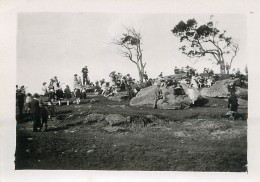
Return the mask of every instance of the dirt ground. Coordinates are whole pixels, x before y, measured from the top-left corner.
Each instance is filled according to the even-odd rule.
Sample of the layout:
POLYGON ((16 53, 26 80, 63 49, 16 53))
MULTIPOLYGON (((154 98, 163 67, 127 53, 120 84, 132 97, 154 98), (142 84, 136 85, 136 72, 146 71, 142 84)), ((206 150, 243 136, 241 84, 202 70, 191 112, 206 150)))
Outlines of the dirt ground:
POLYGON ((55 106, 56 117, 48 121, 49 129, 47 132, 32 132, 32 122, 28 117, 22 122, 18 122, 17 128, 16 159, 16 169, 53 169, 86 170, 150 170, 163 171, 167 170, 174 171, 246 171, 247 157, 247 108, 239 108, 238 112, 242 115, 238 120, 229 120, 223 117, 227 111, 227 102, 223 99, 210 99, 208 103, 203 107, 196 107, 183 110, 156 110, 148 108, 129 107, 129 101, 124 101, 120 102, 110 101, 103 97, 99 96, 90 102, 91 98, 82 101, 81 105, 71 105, 55 106), (161 122, 150 123, 146 126, 141 122, 134 121, 122 124, 118 126, 110 126, 105 120, 98 122, 92 122, 88 123, 84 122, 85 118, 91 113, 110 114, 121 114, 125 116, 140 117, 150 115, 156 116, 161 122))

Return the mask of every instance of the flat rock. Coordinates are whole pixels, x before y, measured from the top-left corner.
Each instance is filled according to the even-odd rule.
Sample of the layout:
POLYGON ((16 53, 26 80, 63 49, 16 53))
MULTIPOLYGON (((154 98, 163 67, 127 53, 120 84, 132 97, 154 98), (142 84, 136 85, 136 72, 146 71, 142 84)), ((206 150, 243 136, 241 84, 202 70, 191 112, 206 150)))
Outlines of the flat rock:
POLYGON ((127 121, 126 117, 122 116, 124 115, 118 114, 110 114, 106 116, 105 119, 111 126, 118 125, 122 123, 128 122, 127 121))
POLYGON ((90 114, 85 118, 84 123, 97 122, 99 122, 105 119, 105 115, 104 114, 100 114, 95 113, 91 114, 90 114))

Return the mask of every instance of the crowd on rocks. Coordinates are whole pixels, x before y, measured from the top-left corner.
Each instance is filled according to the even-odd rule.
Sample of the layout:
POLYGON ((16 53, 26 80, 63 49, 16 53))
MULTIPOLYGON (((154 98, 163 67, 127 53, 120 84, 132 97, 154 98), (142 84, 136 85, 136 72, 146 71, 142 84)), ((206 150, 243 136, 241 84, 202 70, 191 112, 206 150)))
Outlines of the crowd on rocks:
MULTIPOLYGON (((148 87, 153 85, 157 85, 156 92, 155 90, 154 108, 157 108, 157 104, 158 100, 163 99, 163 95, 161 87, 166 87, 173 86, 174 90, 174 95, 186 95, 182 86, 184 84, 188 85, 189 88, 193 88, 198 90, 205 87, 211 87, 217 80, 221 79, 218 74, 214 74, 213 70, 206 68, 205 67, 203 73, 199 74, 196 69, 188 66, 180 69, 176 67, 174 69, 174 75, 164 77, 162 71, 156 79, 148 78, 146 71, 144 74, 144 78, 143 82, 137 81, 128 74, 124 75, 118 72, 114 71, 109 74, 109 82, 103 79, 94 83, 89 81, 88 72, 88 68, 86 65, 82 70, 82 78, 76 74, 74 75, 73 86, 73 90, 70 89, 69 85, 63 90, 61 86, 62 85, 56 76, 50 79, 49 85, 47 82, 43 82, 42 87, 42 92, 40 95, 36 94, 32 95, 26 92, 25 86, 21 86, 19 89, 17 84, 16 87, 16 95, 19 114, 18 120, 22 119, 24 110, 26 114, 31 114, 35 121, 33 130, 38 132, 37 127, 41 127, 45 123, 47 130, 47 119, 54 115, 54 104, 58 102, 60 106, 62 100, 65 100, 68 106, 72 99, 75 104, 80 104, 81 99, 86 99, 88 90, 90 90, 96 94, 94 95, 101 95, 107 97, 113 96, 119 92, 126 91, 129 99, 134 98, 142 88, 148 87)), ((237 110, 237 101, 234 90, 234 86, 229 86, 230 95, 228 108, 229 106, 233 112, 237 110)), ((247 77, 238 70, 230 75, 231 78, 239 78, 240 82, 240 86, 244 86, 247 87, 247 77)))

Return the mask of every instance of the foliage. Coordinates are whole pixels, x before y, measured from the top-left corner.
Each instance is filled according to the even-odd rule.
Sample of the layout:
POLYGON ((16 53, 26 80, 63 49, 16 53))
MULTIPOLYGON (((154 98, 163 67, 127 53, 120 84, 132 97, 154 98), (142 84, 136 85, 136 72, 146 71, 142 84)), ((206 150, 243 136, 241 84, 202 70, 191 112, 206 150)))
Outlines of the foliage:
POLYGON ((142 38, 140 32, 138 32, 133 28, 126 28, 126 33, 122 34, 122 36, 118 39, 116 39, 112 42, 116 45, 120 46, 120 50, 124 57, 125 57, 136 65, 138 69, 140 80, 142 82, 144 78, 144 69, 146 65, 146 63, 143 63, 142 56, 141 41, 142 38))
POLYGON ((198 58, 204 57, 208 55, 211 55, 220 67, 222 73, 225 73, 225 58, 229 57, 229 62, 230 68, 234 58, 237 54, 239 48, 238 44, 234 43, 232 37, 227 36, 225 30, 221 31, 215 27, 213 21, 209 21, 208 23, 198 26, 198 22, 194 19, 190 19, 185 23, 184 21, 180 21, 171 31, 175 36, 180 38, 180 42, 183 44, 180 48, 183 54, 184 54, 191 58, 198 58))

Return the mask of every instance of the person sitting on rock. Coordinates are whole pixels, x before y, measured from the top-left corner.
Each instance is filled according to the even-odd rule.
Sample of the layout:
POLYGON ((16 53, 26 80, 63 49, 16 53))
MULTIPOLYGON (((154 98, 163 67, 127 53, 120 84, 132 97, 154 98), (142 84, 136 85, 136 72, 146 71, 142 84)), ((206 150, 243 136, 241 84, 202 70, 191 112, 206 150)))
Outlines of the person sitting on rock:
POLYGON ((184 95, 185 93, 183 88, 180 83, 177 83, 177 85, 174 89, 174 95, 184 95))
POLYGON ((155 91, 155 100, 153 108, 156 109, 157 109, 157 104, 158 100, 163 99, 163 95, 162 91, 160 87, 160 84, 157 84, 157 87, 155 91))
POLYGON ((144 72, 143 77, 146 83, 148 80, 148 76, 145 70, 145 74, 144 72))
POLYGON ((174 71, 175 74, 180 74, 180 69, 177 68, 177 66, 175 66, 174 71))

